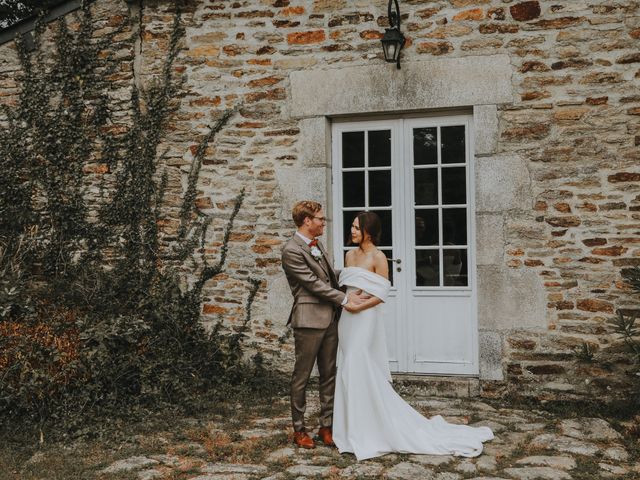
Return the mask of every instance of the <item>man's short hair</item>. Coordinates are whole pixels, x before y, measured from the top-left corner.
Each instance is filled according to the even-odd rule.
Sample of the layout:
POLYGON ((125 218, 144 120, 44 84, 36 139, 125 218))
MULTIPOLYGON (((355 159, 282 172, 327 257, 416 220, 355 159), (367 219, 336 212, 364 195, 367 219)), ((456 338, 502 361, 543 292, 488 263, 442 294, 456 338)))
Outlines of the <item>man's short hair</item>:
POLYGON ((322 205, 314 201, 304 200, 296 203, 292 210, 292 216, 293 220, 297 227, 299 227, 303 225, 305 218, 310 217, 314 217, 316 213, 322 209, 322 205))

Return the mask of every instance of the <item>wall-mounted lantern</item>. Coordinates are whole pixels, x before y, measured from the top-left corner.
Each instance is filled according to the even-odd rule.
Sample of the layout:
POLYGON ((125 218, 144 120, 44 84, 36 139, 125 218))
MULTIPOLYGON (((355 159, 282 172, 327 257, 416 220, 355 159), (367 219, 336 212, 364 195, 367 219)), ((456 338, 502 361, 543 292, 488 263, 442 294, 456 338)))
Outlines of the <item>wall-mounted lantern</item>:
POLYGON ((404 45, 406 40, 400 29, 400 14, 398 0, 389 0, 388 5, 388 16, 390 27, 391 28, 385 29, 385 34, 381 40, 383 48, 385 60, 391 63, 396 63, 398 69, 400 69, 400 52, 404 45), (392 12, 392 2, 395 2, 395 11, 392 12))

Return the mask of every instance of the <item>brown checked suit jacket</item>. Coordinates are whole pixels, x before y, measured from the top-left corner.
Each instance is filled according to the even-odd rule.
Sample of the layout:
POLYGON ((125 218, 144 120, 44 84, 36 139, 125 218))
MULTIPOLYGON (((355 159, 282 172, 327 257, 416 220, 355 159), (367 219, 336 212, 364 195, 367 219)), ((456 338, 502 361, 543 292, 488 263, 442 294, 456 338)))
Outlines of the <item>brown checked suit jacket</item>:
POLYGON ((328 327, 333 319, 339 315, 341 305, 346 293, 338 290, 337 274, 331 266, 329 257, 323 245, 319 241, 318 246, 323 255, 322 260, 316 260, 311 254, 310 247, 295 233, 282 250, 282 264, 294 298, 294 303, 287 324, 291 323, 293 328, 309 328, 324 329, 328 327))

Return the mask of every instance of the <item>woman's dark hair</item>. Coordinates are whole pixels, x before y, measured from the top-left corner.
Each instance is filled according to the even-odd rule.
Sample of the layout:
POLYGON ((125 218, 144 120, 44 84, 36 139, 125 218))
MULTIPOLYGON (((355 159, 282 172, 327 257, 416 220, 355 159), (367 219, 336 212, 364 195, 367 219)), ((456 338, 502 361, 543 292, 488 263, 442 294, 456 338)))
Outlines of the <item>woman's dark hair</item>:
MULTIPOLYGON (((361 212, 357 214, 357 216, 359 222, 359 226, 364 238, 365 231, 369 235, 373 244, 377 246, 379 244, 381 235, 381 222, 380 218, 376 213, 372 212, 361 212)), ((349 244, 353 244, 350 236, 349 244)))

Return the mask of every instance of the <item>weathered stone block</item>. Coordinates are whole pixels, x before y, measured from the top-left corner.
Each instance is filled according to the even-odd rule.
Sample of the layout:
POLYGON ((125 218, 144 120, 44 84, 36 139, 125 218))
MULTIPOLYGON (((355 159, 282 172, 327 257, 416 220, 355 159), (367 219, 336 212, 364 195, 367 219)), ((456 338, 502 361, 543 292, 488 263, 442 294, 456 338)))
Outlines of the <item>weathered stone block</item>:
POLYGON ((451 4, 456 8, 468 7, 469 6, 480 5, 490 3, 490 0, 450 0, 451 4))
POLYGON ((504 235, 504 220, 501 215, 487 214, 480 214, 476 216, 476 247, 477 251, 476 256, 478 265, 497 265, 501 264, 503 260, 505 244, 504 235))
POLYGON ((480 327, 497 331, 516 329, 546 330, 546 305, 545 292, 541 279, 535 272, 523 269, 514 270, 491 266, 478 266, 478 311, 480 327))
POLYGON ((534 19, 540 16, 541 10, 540 5, 538 1, 526 1, 511 6, 509 9, 512 17, 518 21, 526 21, 534 19))
POLYGON ((326 153, 330 151, 330 125, 328 121, 325 117, 312 117, 314 118, 302 119, 299 123, 300 132, 298 146, 299 157, 304 165, 314 166, 327 165, 329 160, 326 153))
POLYGON ((538 343, 534 340, 529 338, 515 337, 511 337, 508 339, 508 343, 511 348, 518 350, 534 350, 538 343))
POLYGON ((525 370, 535 375, 556 375, 565 373, 565 369, 562 365, 554 364, 546 364, 542 365, 530 365, 525 368, 525 370))
POLYGON ((500 381, 504 379, 502 363, 504 356, 502 345, 502 336, 498 332, 486 330, 480 330, 479 335, 479 350, 480 354, 479 375, 481 380, 495 380, 500 381))
POLYGON ((295 45, 305 45, 309 44, 320 43, 326 40, 326 35, 324 30, 314 30, 316 31, 301 32, 297 32, 291 33, 287 35, 287 43, 295 45))
POLYGON ((539 140, 548 136, 550 131, 550 126, 546 123, 533 123, 526 126, 516 126, 504 129, 501 135, 501 138, 507 140, 512 140, 516 141, 521 140, 539 140))
POLYGON ((545 19, 529 24, 533 27, 541 29, 560 29, 578 25, 582 23, 586 20, 584 17, 559 17, 557 18, 549 19, 545 19))
POLYGON ((300 15, 304 14, 305 10, 306 9, 302 6, 289 6, 291 7, 286 7, 282 9, 280 13, 284 16, 289 16, 300 15))
POLYGON ((445 39, 446 38, 463 36, 468 34, 472 32, 473 28, 467 25, 454 24, 443 26, 437 28, 433 31, 426 35, 426 37, 431 38, 445 39))
POLYGON ((605 245, 608 241, 604 238, 591 238, 587 239, 583 239, 582 242, 585 245, 590 247, 592 246, 596 246, 605 245))
POLYGON ((549 71, 550 69, 545 63, 538 61, 525 61, 522 65, 519 70, 522 73, 526 73, 532 71, 536 71, 540 72, 549 71))
POLYGON ((474 149, 476 155, 484 155, 493 154, 496 150, 499 139, 499 128, 497 110, 496 105, 479 105, 474 107, 473 111, 474 133, 474 149))
POLYGON ((615 72, 594 72, 586 75, 581 79, 579 83, 584 84, 599 84, 618 83, 622 82, 622 74, 615 72))
MULTIPOLYGON (((553 70, 560 70, 568 68, 572 68, 581 69, 592 65, 594 64, 590 60, 582 59, 577 59, 573 58, 568 60, 556 62, 552 63, 551 68, 553 70)), ((570 54, 574 54, 573 50, 570 54)))
POLYGON ((632 54, 629 54, 616 59, 616 63, 621 64, 639 63, 640 61, 640 53, 636 53, 632 54))
POLYGON ((463 106, 497 104, 513 101, 513 95, 510 82, 512 71, 508 56, 504 55, 443 59, 405 63, 400 70, 392 69, 385 65, 372 65, 336 68, 325 70, 310 70, 291 73, 291 115, 297 117, 394 111, 463 106), (325 87, 332 84, 331 90, 325 87))
POLYGON ((513 210, 528 210, 532 208, 533 202, 530 176, 525 162, 522 158, 515 156, 479 157, 476 162, 476 208, 478 212, 503 212, 513 210))
POLYGON ((549 217, 545 219, 546 223, 552 226, 557 227, 575 227, 580 225, 581 221, 578 217, 574 216, 564 216, 562 217, 549 217))
POLYGON ((461 50, 468 51, 487 50, 494 51, 502 46, 503 44, 502 40, 494 38, 482 38, 484 39, 468 40, 464 41, 461 46, 461 50))
POLYGON ((601 300, 593 299, 579 299, 577 302, 577 309, 581 310, 593 312, 600 312, 613 313, 613 305, 609 302, 601 300))
POLYGON ((608 176, 608 180, 610 183, 631 182, 636 182, 640 181, 640 173, 628 172, 618 172, 620 173, 613 174, 608 176))
POLYGON ((416 45, 416 51, 419 53, 428 53, 434 55, 443 55, 449 53, 451 53, 454 49, 453 45, 449 42, 422 42, 416 45))
POLYGON ((305 199, 317 201, 326 206, 327 194, 327 185, 331 185, 328 176, 328 169, 324 167, 300 167, 291 167, 281 168, 276 171, 277 193, 281 210, 281 214, 280 218, 285 221, 290 222, 291 218, 290 212, 294 204, 301 199, 305 199))
POLYGON ((479 32, 483 34, 493 34, 498 33, 502 34, 517 33, 519 30, 519 26, 510 24, 489 23, 480 25, 479 32))
POLYGON ((418 17, 423 19, 427 19, 438 13, 441 9, 441 7, 437 8, 429 8, 416 11, 415 14, 418 17))
POLYGON ((627 252, 628 248, 618 245, 613 246, 600 248, 595 248, 590 252, 595 255, 610 256, 619 256, 627 252))
POLYGON ((479 20, 483 19, 485 15, 483 8, 475 8, 473 9, 465 10, 453 16, 453 21, 460 21, 479 20))

